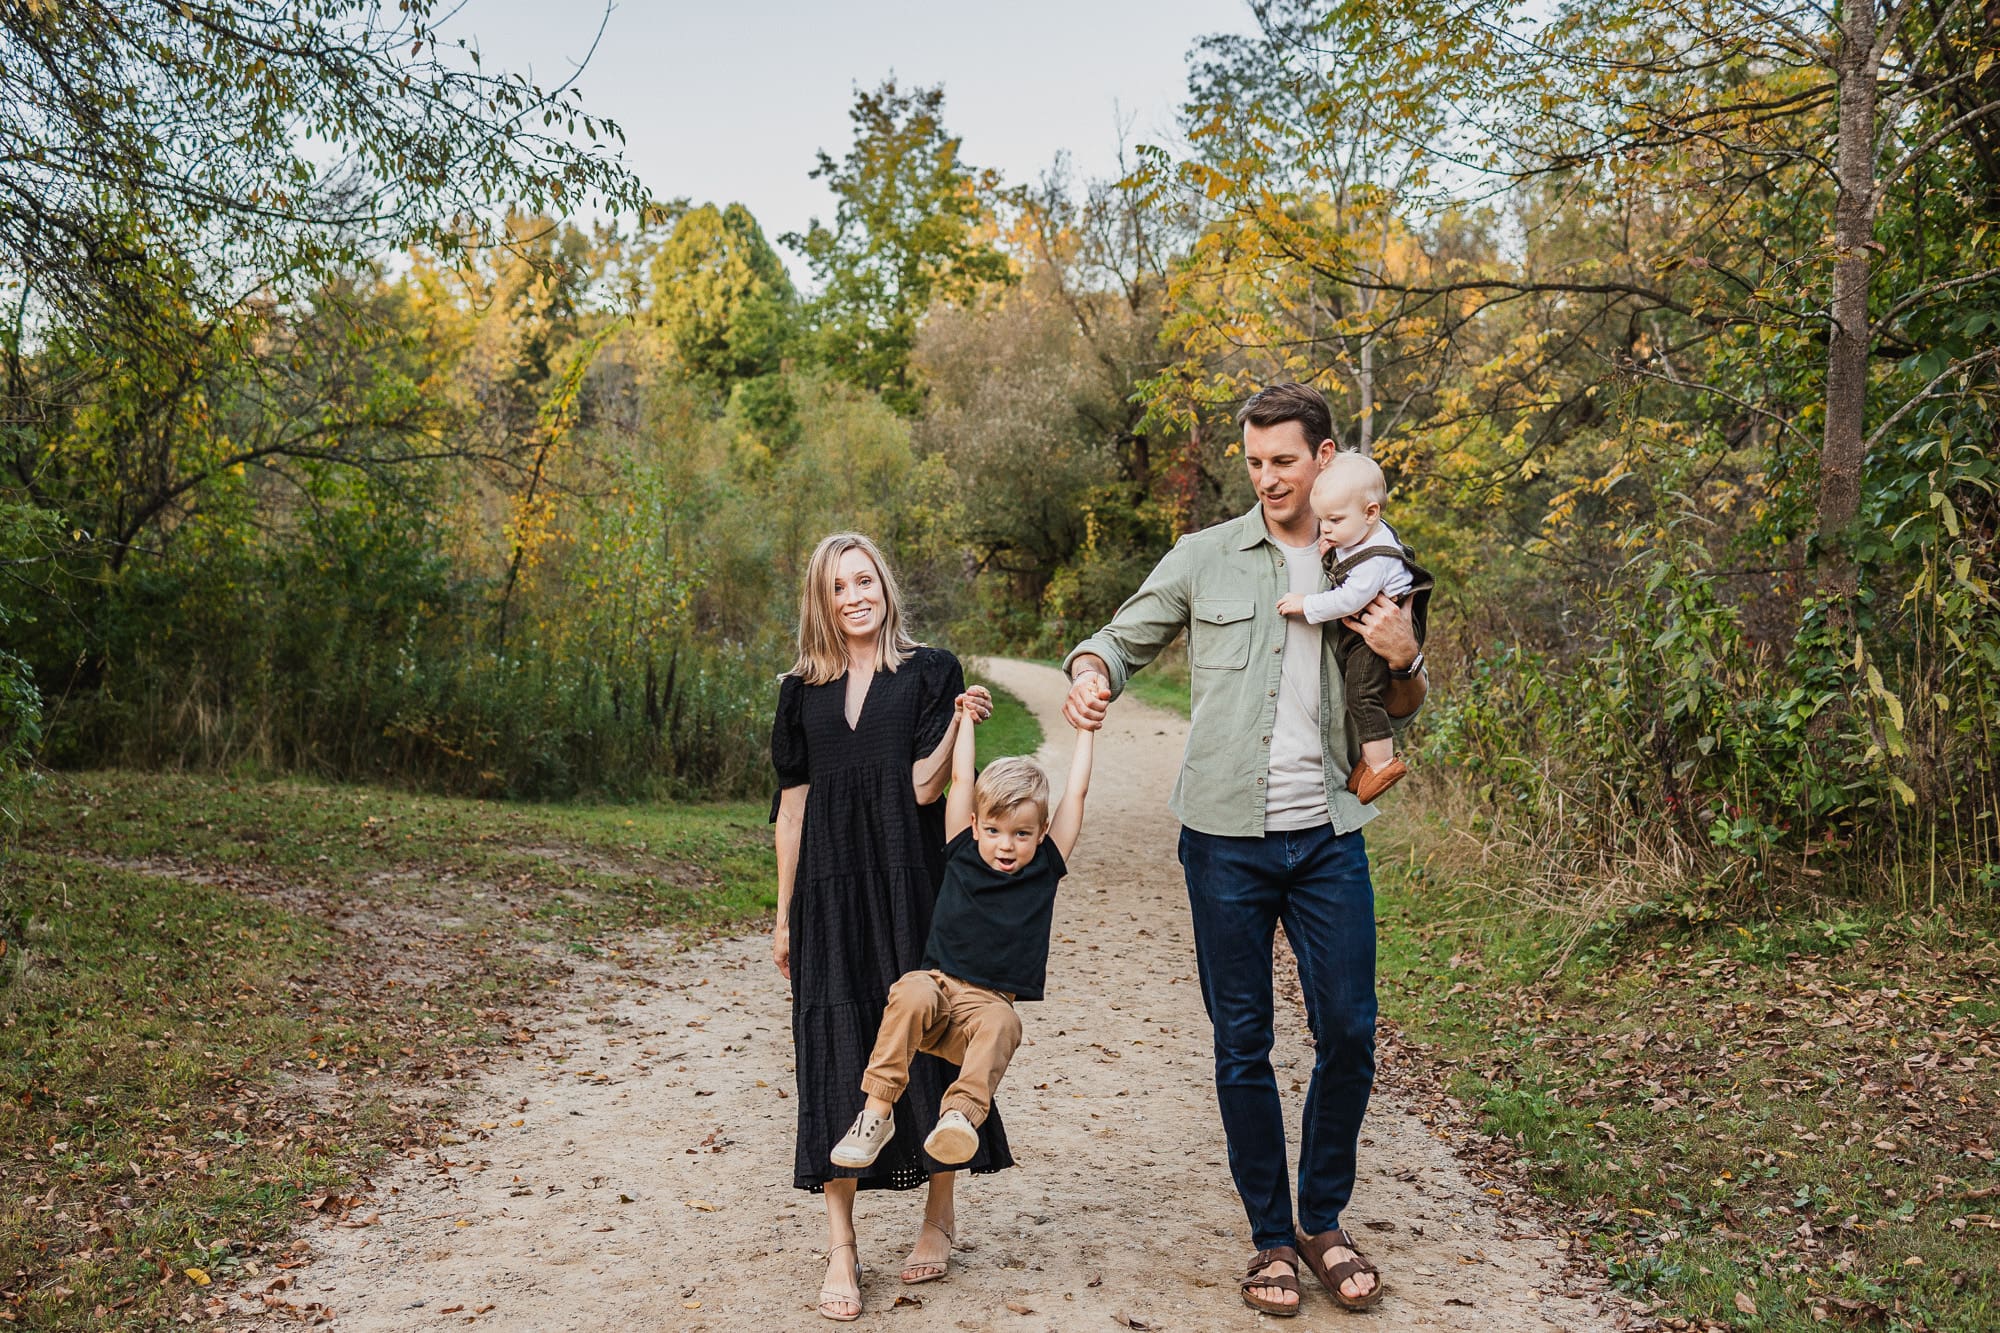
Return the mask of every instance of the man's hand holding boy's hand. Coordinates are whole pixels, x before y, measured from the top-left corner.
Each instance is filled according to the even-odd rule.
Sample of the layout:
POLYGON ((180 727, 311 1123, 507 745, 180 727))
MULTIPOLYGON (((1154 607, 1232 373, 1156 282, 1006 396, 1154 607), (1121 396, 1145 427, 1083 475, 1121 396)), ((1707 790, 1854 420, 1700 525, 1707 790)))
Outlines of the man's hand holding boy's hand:
POLYGON ((1107 677, 1093 669, 1085 669, 1078 672, 1064 701, 1063 717, 1075 729, 1081 731, 1094 731, 1100 729, 1107 714, 1112 695, 1107 677))
POLYGON ((1290 616, 1300 616, 1304 614, 1304 598, 1302 594, 1291 592, 1281 597, 1277 604, 1277 610, 1281 615, 1290 616))

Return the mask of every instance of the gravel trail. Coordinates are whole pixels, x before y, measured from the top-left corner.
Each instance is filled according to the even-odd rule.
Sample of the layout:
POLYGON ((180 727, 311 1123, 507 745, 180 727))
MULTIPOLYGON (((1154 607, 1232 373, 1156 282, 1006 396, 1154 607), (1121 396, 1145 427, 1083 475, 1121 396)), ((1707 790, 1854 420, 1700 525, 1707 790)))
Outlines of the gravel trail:
MULTIPOLYGON (((1165 806, 1186 730, 1182 719, 1127 700, 1115 705, 1100 742, 1087 822, 1058 906, 1047 1001, 1022 1007, 1027 1037, 999 1093, 1019 1166, 996 1176, 960 1178, 957 1250, 948 1280, 907 1288, 896 1278, 922 1215, 920 1193, 862 1192, 856 1213, 865 1270, 861 1327, 1023 1330, 1331 1328, 1608 1331, 1615 1324, 1566 1274, 1558 1247, 1530 1221, 1501 1213, 1388 1071, 1364 1131, 1361 1177, 1347 1221, 1385 1271, 1390 1294, 1355 1326, 1306 1274, 1303 1317, 1271 1322, 1241 1306, 1234 1287, 1249 1248, 1246 1222, 1229 1183, 1172 819, 1165 806)), ((316 1258, 282 1300, 331 1307, 338 1331, 438 1329, 761 1331, 826 1327, 811 1308, 823 1268, 824 1225, 819 1198, 789 1189, 793 1129, 788 994, 758 934, 624 969, 593 965, 536 1040, 473 1091, 462 1118, 468 1140, 377 1174, 377 1195, 354 1212, 378 1222, 307 1230, 316 1258)), ((1066 769, 1070 733, 1057 714, 1065 682, 1047 667, 993 660, 982 670, 1033 708, 1050 739, 1042 758, 1058 780, 1066 769)), ((1281 1013, 1275 1061, 1281 1088, 1302 1087, 1311 1059, 1302 1013, 1281 1013)), ((294 1319, 263 1316, 249 1325, 296 1329, 294 1319)), ((1285 1096, 1294 1127, 1303 1093, 1285 1096)))

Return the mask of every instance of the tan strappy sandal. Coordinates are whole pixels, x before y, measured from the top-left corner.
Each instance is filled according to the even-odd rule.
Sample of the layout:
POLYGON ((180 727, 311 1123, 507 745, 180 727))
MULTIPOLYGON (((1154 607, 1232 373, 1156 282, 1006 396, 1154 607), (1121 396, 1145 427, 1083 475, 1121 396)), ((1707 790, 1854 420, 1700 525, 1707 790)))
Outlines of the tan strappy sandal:
POLYGON ((1366 1259, 1350 1237, 1342 1229, 1334 1229, 1309 1238, 1301 1231, 1297 1232, 1299 1247, 1307 1264, 1332 1297, 1345 1309, 1352 1311, 1366 1310, 1378 1302, 1385 1292, 1385 1284, 1376 1266, 1366 1259), (1341 1290, 1342 1283, 1358 1275, 1370 1275, 1375 1279, 1373 1288, 1361 1297, 1350 1297, 1341 1290), (1325 1257, 1328 1249, 1339 1247, 1352 1251, 1354 1258, 1328 1266, 1325 1257))
POLYGON ((832 1256, 844 1247, 855 1253, 854 1272, 856 1291, 854 1296, 825 1287, 820 1290, 817 1311, 823 1318, 838 1322, 852 1322, 858 1319, 863 1311, 859 1294, 861 1271, 856 1244, 848 1242, 832 1247, 828 1255, 830 1271, 832 1256), (837 1312, 829 1306, 852 1307, 852 1313, 837 1312))
POLYGON ((1300 1264, 1299 1254, 1290 1246, 1279 1246, 1256 1252, 1249 1264, 1239 1289, 1244 1303, 1254 1310, 1279 1317, 1291 1317, 1299 1314, 1301 1295, 1297 1275, 1300 1264), (1288 1304, 1251 1294, 1255 1288, 1273 1288, 1290 1293, 1294 1299, 1288 1304), (1288 1263, 1294 1271, 1289 1274, 1262 1274, 1262 1270, 1278 1262, 1288 1263))
POLYGON ((923 1225, 936 1229, 946 1236, 947 1244, 946 1259, 941 1263, 913 1262, 906 1264, 900 1279, 906 1284, 913 1285, 941 1279, 948 1275, 951 1249, 955 1242, 954 1233, 926 1217, 923 1225), (911 1272, 930 1269, 937 1270, 912 1277, 911 1272))

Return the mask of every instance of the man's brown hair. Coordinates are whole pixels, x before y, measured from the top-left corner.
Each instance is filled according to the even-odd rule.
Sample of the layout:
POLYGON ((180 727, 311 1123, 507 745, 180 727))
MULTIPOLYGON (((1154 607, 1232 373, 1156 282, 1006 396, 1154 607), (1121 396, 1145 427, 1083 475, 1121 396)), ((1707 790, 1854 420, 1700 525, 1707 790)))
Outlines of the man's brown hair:
POLYGON ((1254 425, 1266 428, 1287 422, 1297 422, 1305 432, 1307 449, 1317 451, 1323 441, 1333 438, 1330 408, 1324 396, 1318 389, 1304 383, 1288 382, 1267 386, 1245 402, 1236 416, 1237 426, 1254 425))

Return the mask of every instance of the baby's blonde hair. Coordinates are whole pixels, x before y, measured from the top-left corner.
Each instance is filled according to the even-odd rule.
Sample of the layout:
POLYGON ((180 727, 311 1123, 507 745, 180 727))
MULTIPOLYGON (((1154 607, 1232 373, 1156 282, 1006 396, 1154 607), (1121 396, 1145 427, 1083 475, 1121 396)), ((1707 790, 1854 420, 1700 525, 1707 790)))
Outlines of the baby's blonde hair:
POLYGON ((977 816, 1006 814, 1025 804, 1033 804, 1044 826, 1049 820, 1050 786, 1046 773, 1035 761, 1022 755, 997 759, 980 772, 974 787, 974 809, 977 816))
POLYGON ((1354 452, 1339 452, 1334 454, 1315 479, 1312 491, 1316 511, 1321 506, 1319 502, 1352 496, 1360 498, 1363 502, 1385 507, 1387 496, 1386 479, 1380 467, 1370 457, 1354 452))

